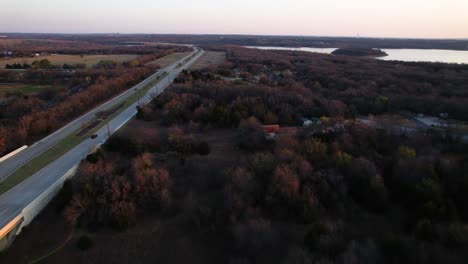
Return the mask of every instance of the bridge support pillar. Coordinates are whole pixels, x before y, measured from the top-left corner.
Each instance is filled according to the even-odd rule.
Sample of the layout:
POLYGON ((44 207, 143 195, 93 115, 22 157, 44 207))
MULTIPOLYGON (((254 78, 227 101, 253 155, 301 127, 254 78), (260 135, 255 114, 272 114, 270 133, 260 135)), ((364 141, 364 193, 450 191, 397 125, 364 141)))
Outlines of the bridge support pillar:
POLYGON ((10 246, 17 234, 20 228, 23 221, 23 217, 22 216, 18 216, 6 226, 2 229, 0 231, 0 252, 4 251, 5 250, 10 246))

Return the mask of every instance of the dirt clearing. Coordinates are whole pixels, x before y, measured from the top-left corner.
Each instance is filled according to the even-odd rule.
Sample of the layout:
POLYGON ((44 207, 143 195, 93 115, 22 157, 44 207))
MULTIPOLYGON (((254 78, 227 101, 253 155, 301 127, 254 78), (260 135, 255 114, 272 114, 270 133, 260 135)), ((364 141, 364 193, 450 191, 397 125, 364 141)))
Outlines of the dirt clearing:
POLYGON ((147 64, 154 65, 158 65, 162 68, 166 68, 167 67, 173 63, 181 59, 190 54, 190 52, 176 52, 150 62, 147 64))
POLYGON ((226 54, 225 52, 221 52, 207 51, 204 55, 195 62, 189 69, 190 70, 199 70, 208 67, 212 65, 217 65, 222 64, 226 62, 226 54))

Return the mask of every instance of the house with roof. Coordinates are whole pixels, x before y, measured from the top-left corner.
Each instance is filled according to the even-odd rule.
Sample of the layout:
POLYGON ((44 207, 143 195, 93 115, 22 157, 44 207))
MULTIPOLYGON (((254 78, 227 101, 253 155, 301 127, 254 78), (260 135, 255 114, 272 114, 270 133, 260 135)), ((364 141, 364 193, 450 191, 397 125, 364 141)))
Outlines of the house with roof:
POLYGON ((280 126, 278 125, 264 125, 263 127, 262 125, 263 132, 264 130, 265 139, 270 140, 274 140, 279 132, 280 130, 280 126))
POLYGON ((301 118, 302 126, 305 127, 313 125, 320 125, 321 123, 321 122, 320 118, 314 117, 312 118, 301 118))

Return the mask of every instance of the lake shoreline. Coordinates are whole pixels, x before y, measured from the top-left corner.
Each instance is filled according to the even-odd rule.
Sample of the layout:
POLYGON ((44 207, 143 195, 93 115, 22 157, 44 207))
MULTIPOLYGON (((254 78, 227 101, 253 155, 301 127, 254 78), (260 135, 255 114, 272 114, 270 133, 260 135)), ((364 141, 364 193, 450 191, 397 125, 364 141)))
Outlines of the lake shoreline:
MULTIPOLYGON (((374 58, 377 59, 387 61, 421 62, 442 63, 468 64, 468 51, 438 49, 437 49, 380 49, 388 54, 388 56, 374 58)), ((264 50, 286 50, 297 51, 312 52, 326 54, 330 54, 339 48, 323 48, 301 47, 280 47, 258 46, 244 46, 247 48, 254 48, 264 50)))

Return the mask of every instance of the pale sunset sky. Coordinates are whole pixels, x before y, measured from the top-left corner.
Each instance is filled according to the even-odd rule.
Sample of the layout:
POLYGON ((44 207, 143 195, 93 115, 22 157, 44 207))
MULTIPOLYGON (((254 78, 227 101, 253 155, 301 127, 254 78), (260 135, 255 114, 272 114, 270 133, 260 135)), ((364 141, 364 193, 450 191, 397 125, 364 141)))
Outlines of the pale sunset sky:
POLYGON ((166 1, 154 0, 0 0, 0 32, 49 33, 151 33, 226 34, 280 35, 343 36, 396 37, 426 38, 468 38, 468 0, 288 0, 202 0, 192 1, 172 0, 166 1))

